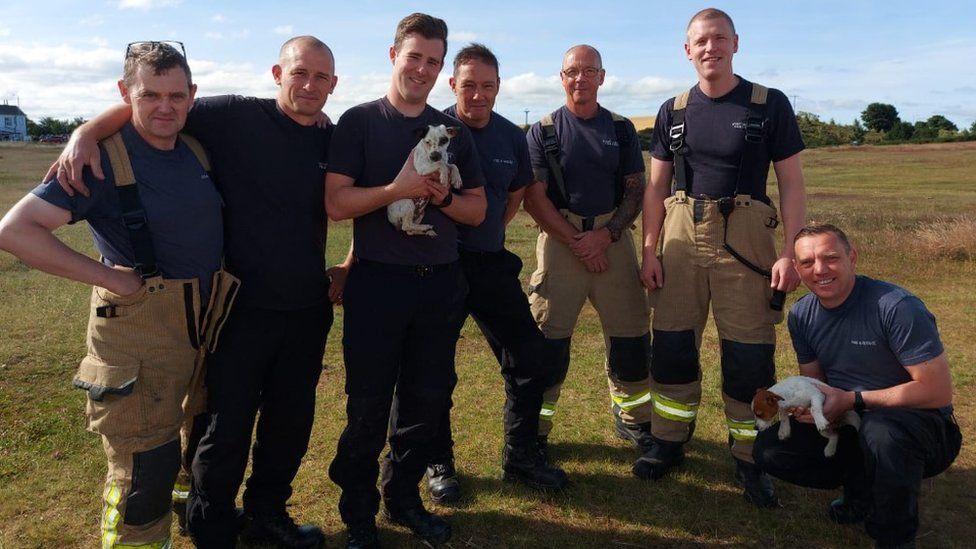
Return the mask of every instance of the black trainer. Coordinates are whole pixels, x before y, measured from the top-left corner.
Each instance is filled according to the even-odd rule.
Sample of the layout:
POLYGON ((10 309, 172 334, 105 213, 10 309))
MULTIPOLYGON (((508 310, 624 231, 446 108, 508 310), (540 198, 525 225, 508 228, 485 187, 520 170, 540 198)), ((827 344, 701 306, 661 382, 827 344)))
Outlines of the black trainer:
POLYGON ((506 444, 503 450, 502 479, 511 482, 520 482, 534 489, 546 491, 558 491, 563 489, 568 482, 568 477, 562 469, 549 465, 543 458, 544 453, 539 451, 538 444, 520 445, 506 444))
POLYGON ((828 515, 831 520, 838 524, 856 524, 864 521, 867 514, 867 502, 854 499, 846 496, 843 496, 832 501, 828 507, 828 515))
POLYGON ((245 525, 240 534, 241 541, 253 544, 262 544, 285 548, 301 549, 322 547, 326 538, 321 529, 311 524, 297 525, 285 511, 279 513, 263 514, 247 514, 245 525))
POLYGON ((359 524, 350 525, 348 528, 347 549, 379 549, 380 547, 378 532, 374 522, 370 521, 359 524))
POLYGON ((684 458, 683 443, 666 441, 651 436, 651 447, 636 460, 632 467, 632 474, 643 480, 657 480, 664 476, 668 471, 682 464, 684 458))
POLYGON ((654 443, 654 438, 651 434, 651 423, 649 422, 634 424, 628 424, 623 421, 620 416, 614 413, 615 427, 615 434, 618 438, 633 443, 638 450, 642 453, 650 451, 654 443))
POLYGON ((445 459, 439 460, 429 463, 426 470, 429 492, 431 498, 435 503, 444 505, 459 502, 461 495, 461 489, 454 464, 453 457, 448 457, 445 459))
POLYGON ((414 534, 430 544, 435 546, 448 542, 451 537, 451 526, 446 520, 430 513, 421 506, 417 505, 405 508, 393 510, 388 507, 384 510, 385 517, 392 522, 409 528, 414 534))
POLYGON ((760 508, 770 508, 778 506, 778 501, 775 495, 772 481, 770 477, 759 469, 756 465, 736 459, 736 466, 735 477, 743 487, 743 496, 746 501, 760 508))

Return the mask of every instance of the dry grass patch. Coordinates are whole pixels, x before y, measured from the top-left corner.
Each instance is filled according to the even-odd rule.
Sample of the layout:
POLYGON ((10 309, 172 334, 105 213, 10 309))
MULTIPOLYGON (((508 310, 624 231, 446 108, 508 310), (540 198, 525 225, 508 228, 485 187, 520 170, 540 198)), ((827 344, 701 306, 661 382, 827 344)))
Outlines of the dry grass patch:
POLYGON ((970 260, 976 258, 976 219, 969 217, 962 217, 958 218, 943 218, 924 225, 914 231, 915 239, 915 244, 920 254, 930 257, 938 256, 956 260, 970 260))

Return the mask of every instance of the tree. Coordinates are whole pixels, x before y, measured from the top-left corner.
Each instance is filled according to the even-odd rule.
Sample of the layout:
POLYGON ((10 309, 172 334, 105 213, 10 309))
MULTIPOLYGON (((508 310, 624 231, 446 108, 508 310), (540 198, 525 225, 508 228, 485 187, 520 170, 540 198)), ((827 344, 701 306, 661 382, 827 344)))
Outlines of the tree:
POLYGON ((854 119, 852 126, 852 132, 851 136, 852 140, 852 143, 859 144, 863 143, 864 138, 866 134, 865 128, 863 127, 858 119, 854 119))
POLYGON ((926 125, 933 129, 938 133, 939 130, 945 130, 953 132, 957 132, 958 128, 955 124, 942 115, 933 115, 926 121, 926 125))
POLYGON ((900 121, 897 110, 893 105, 881 103, 870 103, 862 113, 861 117, 866 127, 870 130, 887 132, 891 130, 894 125, 900 121))
POLYGON ((927 141, 934 140, 938 135, 938 129, 928 125, 928 123, 926 122, 917 121, 914 126, 914 132, 912 136, 912 140, 917 141, 927 141))
POLYGON ((969 129, 969 133, 972 135, 976 135, 976 121, 974 121, 970 127, 969 129))
POLYGON ((905 141, 911 139, 915 131, 915 126, 910 123, 902 121, 900 121, 892 127, 890 131, 886 132, 884 138, 887 141, 905 141))

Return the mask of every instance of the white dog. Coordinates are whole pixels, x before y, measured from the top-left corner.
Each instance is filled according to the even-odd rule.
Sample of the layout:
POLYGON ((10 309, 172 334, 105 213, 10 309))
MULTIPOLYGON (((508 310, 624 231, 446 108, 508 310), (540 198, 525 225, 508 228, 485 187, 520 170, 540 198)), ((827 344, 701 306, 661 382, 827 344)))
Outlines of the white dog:
MULTIPOLYGON (((428 175, 438 171, 441 183, 445 188, 451 187, 460 188, 462 183, 458 168, 447 161, 447 151, 450 139, 457 135, 459 128, 438 125, 419 130, 423 135, 420 141, 413 149, 413 166, 420 175, 428 175)), ((432 225, 421 223, 426 205, 430 202, 428 198, 417 198, 413 199, 400 199, 388 205, 388 220, 396 227, 409 235, 424 235, 432 237, 437 235, 432 225)))
MULTIPOLYGON (((817 387, 827 385, 816 379, 804 376, 791 376, 767 389, 758 389, 752 403, 752 409, 757 418, 757 426, 763 430, 773 423, 773 418, 778 416, 780 423, 778 434, 779 440, 786 440, 790 435, 789 409, 796 407, 803 407, 809 409, 818 431, 829 440, 823 452, 826 457, 835 455, 839 436, 832 428, 823 414, 823 405, 826 397, 817 387)), ((848 411, 841 422, 851 425, 858 429, 860 425, 860 417, 854 411, 848 411)))

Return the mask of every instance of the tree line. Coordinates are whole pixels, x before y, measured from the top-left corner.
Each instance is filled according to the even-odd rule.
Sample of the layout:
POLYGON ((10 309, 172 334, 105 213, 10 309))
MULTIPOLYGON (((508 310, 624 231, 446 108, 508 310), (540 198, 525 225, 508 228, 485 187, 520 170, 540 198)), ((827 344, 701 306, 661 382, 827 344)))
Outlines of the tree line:
POLYGON ((26 122, 27 131, 32 140, 37 141, 43 136, 53 136, 70 135, 72 131, 86 121, 83 117, 79 117, 69 120, 65 119, 63 120, 50 117, 44 117, 35 122, 28 118, 26 122))

